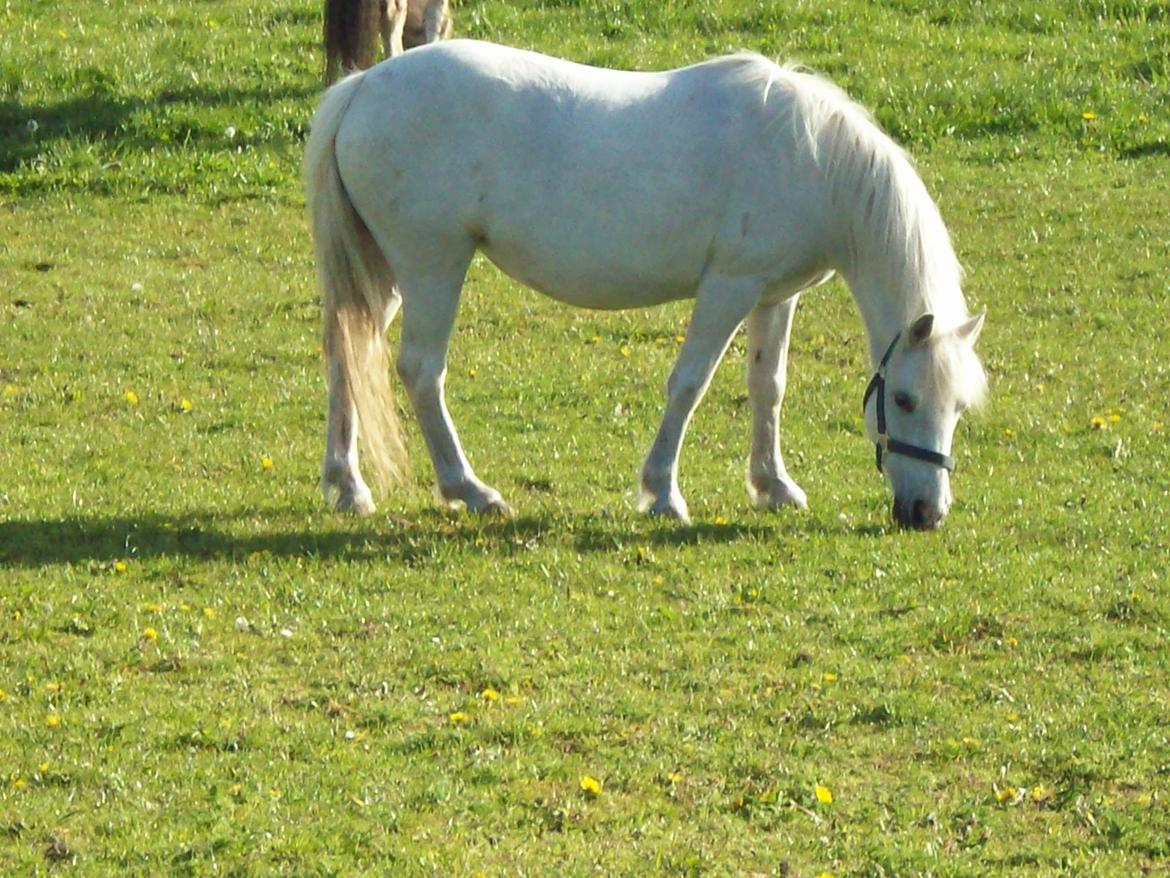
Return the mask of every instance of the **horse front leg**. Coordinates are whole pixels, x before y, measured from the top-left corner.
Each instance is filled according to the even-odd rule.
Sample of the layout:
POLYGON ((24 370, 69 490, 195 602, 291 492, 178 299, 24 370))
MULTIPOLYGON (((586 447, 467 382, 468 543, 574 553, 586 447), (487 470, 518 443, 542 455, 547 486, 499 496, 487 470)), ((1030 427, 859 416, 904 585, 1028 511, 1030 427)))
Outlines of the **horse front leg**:
POLYGON ((667 384, 667 401, 662 422, 641 470, 638 509, 684 521, 689 521, 688 507, 678 485, 678 459, 686 429, 695 409, 705 393, 714 372, 736 330, 759 299, 760 285, 757 281, 709 276, 701 284, 685 339, 667 384))
POLYGON ((456 313, 466 262, 460 270, 443 277, 400 284, 404 300, 402 334, 396 368, 409 396, 435 470, 438 494, 446 504, 462 504, 471 512, 510 516, 512 511, 497 490, 478 479, 464 453, 445 403, 444 389, 448 346, 456 313))
POLYGON ((807 505, 806 493, 788 476, 781 454, 779 438, 779 421, 782 402, 786 387, 787 361, 792 323, 798 299, 795 295, 785 301, 757 306, 747 318, 748 364, 747 382, 753 422, 747 481, 748 494, 757 507, 772 509, 790 506, 804 509, 807 505))

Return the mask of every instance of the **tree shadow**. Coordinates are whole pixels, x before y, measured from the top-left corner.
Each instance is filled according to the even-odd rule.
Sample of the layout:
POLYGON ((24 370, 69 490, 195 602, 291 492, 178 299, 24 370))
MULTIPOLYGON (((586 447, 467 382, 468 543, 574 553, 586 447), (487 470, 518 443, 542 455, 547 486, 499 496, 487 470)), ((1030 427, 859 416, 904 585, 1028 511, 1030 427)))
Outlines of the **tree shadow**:
POLYGON ((143 102, 111 94, 96 94, 49 104, 25 104, 15 101, 0 101, 0 172, 11 172, 44 151, 54 140, 79 137, 89 140, 106 140, 114 138, 129 118, 143 106, 143 102))
POLYGON ((88 93, 49 103, 24 103, 18 100, 0 100, 0 172, 11 172, 48 150, 56 141, 113 142, 139 150, 172 145, 185 141, 181 123, 175 120, 157 119, 141 127, 132 124, 135 117, 149 110, 164 110, 168 107, 185 104, 200 108, 233 107, 249 104, 265 107, 284 100, 302 101, 305 106, 305 118, 300 130, 269 135, 265 142, 303 139, 312 105, 320 89, 317 83, 300 85, 259 86, 246 88, 218 88, 202 85, 161 88, 152 98, 128 97, 107 88, 95 88, 88 93))
POLYGON ((1138 159, 1170 156, 1170 142, 1163 140, 1154 140, 1132 145, 1118 151, 1122 159, 1138 159))

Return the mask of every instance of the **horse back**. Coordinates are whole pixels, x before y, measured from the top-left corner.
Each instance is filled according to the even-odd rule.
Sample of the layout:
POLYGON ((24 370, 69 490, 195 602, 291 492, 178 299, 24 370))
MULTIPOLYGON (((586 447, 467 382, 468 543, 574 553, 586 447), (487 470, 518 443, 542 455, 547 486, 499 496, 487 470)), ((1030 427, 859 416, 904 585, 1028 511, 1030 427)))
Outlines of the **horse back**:
POLYGON ((793 185, 808 169, 768 100, 783 100, 782 88, 767 97, 759 82, 770 62, 746 56, 656 74, 608 71, 473 41, 451 41, 407 53, 370 70, 338 135, 338 156, 345 185, 368 202, 358 209, 398 235, 466 234, 508 273, 556 297, 594 307, 620 307, 633 297, 642 305, 690 295, 713 262, 783 275, 787 268, 769 264, 785 242, 767 239, 806 232, 814 215, 812 187, 793 185))

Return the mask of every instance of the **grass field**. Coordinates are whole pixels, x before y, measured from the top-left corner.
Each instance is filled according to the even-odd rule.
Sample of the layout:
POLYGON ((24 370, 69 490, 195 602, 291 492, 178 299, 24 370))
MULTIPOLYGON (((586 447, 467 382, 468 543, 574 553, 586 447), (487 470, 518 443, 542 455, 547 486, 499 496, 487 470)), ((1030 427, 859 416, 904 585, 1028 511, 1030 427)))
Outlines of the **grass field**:
POLYGON ((481 521, 437 508, 418 430, 410 429, 416 473, 367 520, 339 517, 323 507, 316 486, 325 416, 313 271, 298 174, 300 149, 320 85, 320 8, 304 0, 49 3, 7 0, 0 9, 0 874, 493 875, 1170 876, 1170 523, 1170 383, 1166 259, 1170 222, 1170 4, 1148 0, 737 2, 730 0, 464 0, 455 4, 456 31, 611 66, 651 69, 745 48, 803 61, 845 85, 913 153, 953 232, 972 306, 990 311, 981 346, 993 384, 990 407, 959 427, 955 509, 940 533, 896 531, 858 416, 868 372, 860 321, 839 282, 807 295, 797 318, 783 436, 790 470, 810 495, 806 514, 752 511, 742 486, 749 425, 742 347, 733 346, 692 426, 681 464, 693 525, 645 519, 633 510, 635 473, 653 435, 686 307, 602 315, 551 305, 475 262, 453 346, 447 395, 472 462, 518 509, 515 521, 481 521))

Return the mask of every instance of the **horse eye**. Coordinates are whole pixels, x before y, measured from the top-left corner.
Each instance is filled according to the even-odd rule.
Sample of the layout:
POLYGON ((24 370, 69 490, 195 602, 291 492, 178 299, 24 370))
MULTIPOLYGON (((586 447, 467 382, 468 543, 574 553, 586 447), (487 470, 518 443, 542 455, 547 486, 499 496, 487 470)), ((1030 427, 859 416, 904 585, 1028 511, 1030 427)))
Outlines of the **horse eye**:
POLYGON ((899 392, 894 395, 894 401, 898 408, 908 413, 912 413, 915 408, 915 402, 911 396, 903 392, 899 392))

